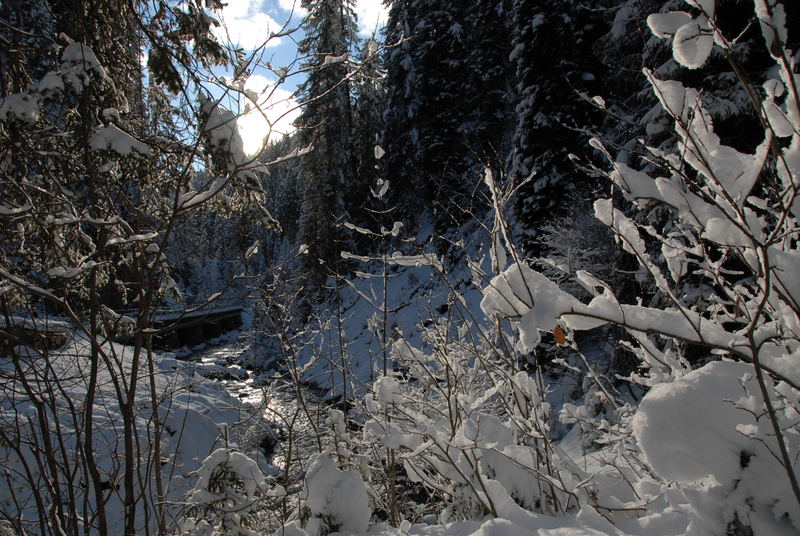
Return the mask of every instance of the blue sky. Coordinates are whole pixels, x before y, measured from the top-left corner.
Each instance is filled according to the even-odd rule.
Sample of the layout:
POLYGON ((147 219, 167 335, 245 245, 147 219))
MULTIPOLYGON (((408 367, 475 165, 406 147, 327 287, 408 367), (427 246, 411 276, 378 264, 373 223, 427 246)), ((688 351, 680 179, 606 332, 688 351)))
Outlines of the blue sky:
MULTIPOLYGON (((299 0, 226 0, 227 5, 222 12, 223 27, 219 31, 221 37, 225 38, 247 50, 252 50, 262 45, 269 33, 281 32, 286 28, 297 28, 307 13, 301 8, 299 0)), ((355 10, 358 18, 359 34, 365 38, 377 31, 385 23, 386 12, 381 0, 357 0, 355 10)), ((296 52, 295 42, 303 37, 299 31, 291 36, 269 39, 265 56, 274 66, 288 65, 295 58, 296 52)))
MULTIPOLYGON (((296 28, 307 13, 300 7, 300 0, 226 0, 227 5, 221 13, 222 26, 217 30, 218 36, 237 44, 248 52, 263 45, 270 33, 280 33, 286 28, 296 28)), ((260 106, 273 123, 272 137, 292 131, 291 123, 298 114, 297 105, 291 96, 301 79, 301 75, 289 75, 282 84, 276 84, 278 77, 275 73, 263 68, 254 69, 244 87, 261 96, 258 100, 260 106)), ((268 40, 262 56, 264 62, 271 64, 275 70, 291 65, 296 56, 296 42, 302 38, 299 32, 292 35, 268 40)), ((358 17, 359 32, 362 37, 370 36, 385 23, 386 12, 381 0, 357 0, 355 10, 358 17)), ((260 114, 254 113, 240 119, 240 129, 245 137, 256 148, 265 128, 260 114)))

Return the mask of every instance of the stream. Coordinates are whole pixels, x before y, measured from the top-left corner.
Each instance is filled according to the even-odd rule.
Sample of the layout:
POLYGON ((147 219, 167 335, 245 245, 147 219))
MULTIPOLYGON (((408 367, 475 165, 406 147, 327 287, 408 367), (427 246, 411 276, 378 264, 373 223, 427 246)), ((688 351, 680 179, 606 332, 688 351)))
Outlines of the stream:
POLYGON ((300 390, 307 410, 302 409, 295 387, 287 375, 261 375, 238 365, 238 357, 249 351, 249 343, 246 337, 223 337, 222 341, 189 351, 180 359, 197 363, 197 373, 207 378, 222 383, 228 392, 246 408, 253 408, 252 416, 242 427, 240 442, 256 444, 272 466, 283 475, 280 482, 290 494, 302 490, 303 470, 310 455, 318 451, 314 429, 325 426, 329 406, 311 386, 301 386, 300 390))

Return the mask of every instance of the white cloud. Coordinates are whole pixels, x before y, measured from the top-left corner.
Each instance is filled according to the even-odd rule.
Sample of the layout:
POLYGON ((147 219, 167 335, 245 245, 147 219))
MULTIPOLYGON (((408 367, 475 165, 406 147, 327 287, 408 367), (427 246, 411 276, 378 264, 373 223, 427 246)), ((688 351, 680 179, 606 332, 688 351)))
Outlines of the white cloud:
MULTIPOLYGON (((358 18, 359 33, 364 36, 368 36, 385 24, 388 12, 388 10, 383 4, 383 0, 356 0, 355 11, 358 18)), ((307 14, 306 10, 301 8, 301 4, 300 0, 277 0, 277 4, 282 10, 288 14, 294 9, 294 14, 303 17, 307 14)))
MULTIPOLYGON (((227 0, 227 5, 222 11, 222 26, 215 29, 215 34, 222 40, 230 39, 232 43, 236 44, 247 50, 252 50, 262 45, 272 32, 279 32, 282 26, 263 11, 263 0, 227 0)), ((279 46, 281 39, 272 39, 267 43, 268 47, 279 46)))
POLYGON ((243 143, 243 147, 246 154, 253 155, 261 148, 265 140, 273 141, 294 131, 293 122, 299 115, 300 111, 291 91, 275 86, 275 82, 261 75, 255 74, 249 77, 245 84, 245 89, 251 91, 250 95, 255 97, 259 107, 254 106, 250 100, 246 98, 246 105, 250 109, 237 119, 237 124, 243 143))
POLYGON ((359 34, 366 36, 371 35, 386 23, 388 11, 381 0, 358 0, 356 4, 355 11, 358 17, 359 34))
POLYGON ((279 7, 283 10, 287 12, 294 12, 294 14, 302 17, 307 14, 307 10, 301 7, 301 0, 278 0, 279 7))

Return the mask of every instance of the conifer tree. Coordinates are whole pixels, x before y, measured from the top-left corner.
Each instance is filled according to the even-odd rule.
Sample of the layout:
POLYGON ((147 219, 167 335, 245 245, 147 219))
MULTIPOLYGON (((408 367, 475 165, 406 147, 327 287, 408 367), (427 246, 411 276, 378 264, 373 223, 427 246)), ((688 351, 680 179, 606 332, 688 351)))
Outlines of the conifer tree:
POLYGON ((597 95, 599 75, 605 70, 594 54, 594 43, 608 30, 601 11, 567 0, 544 2, 533 0, 515 0, 513 4, 513 50, 511 58, 516 67, 516 125, 510 162, 511 173, 519 181, 535 172, 535 177, 521 193, 518 212, 527 236, 526 247, 534 252, 537 230, 557 209, 560 203, 570 191, 575 189, 574 168, 568 154, 585 152, 588 140, 584 132, 601 121, 601 115, 580 95, 597 95))
POLYGON ((440 207, 457 189, 454 179, 462 177, 470 162, 465 150, 466 138, 463 127, 467 116, 467 101, 464 90, 469 86, 469 71, 467 67, 467 35, 466 18, 463 7, 443 0, 419 0, 415 3, 416 13, 419 18, 414 29, 413 39, 416 62, 421 68, 421 106, 418 124, 422 143, 419 166, 422 177, 422 190, 440 207), (448 185, 449 177, 454 180, 448 185))
POLYGON ((383 128, 383 115, 385 107, 385 98, 383 80, 384 75, 378 56, 378 42, 372 37, 363 42, 359 60, 359 69, 354 82, 354 99, 352 144, 353 150, 354 182, 347 200, 347 208, 353 222, 363 226, 373 221, 365 209, 371 200, 370 188, 374 186, 380 175, 380 166, 383 149, 379 145, 379 136, 383 128))
POLYGON ((0 4, 0 20, 5 23, 0 28, 0 99, 9 93, 20 92, 31 79, 38 80, 52 67, 57 59, 51 46, 54 21, 46 0, 10 0, 0 4))
POLYGON ((392 182, 400 182, 401 190, 415 192, 400 204, 416 218, 425 213, 430 213, 439 230, 460 222, 464 209, 471 208, 473 194, 482 174, 482 168, 501 151, 506 100, 506 59, 508 52, 505 1, 474 0, 465 5, 439 0, 394 1, 391 5, 387 30, 387 106, 385 131, 383 138, 387 153, 387 178, 392 182))
POLYGON ((492 167, 495 177, 501 177, 500 167, 507 149, 506 130, 512 116, 510 108, 513 72, 508 60, 511 50, 511 2, 507 0, 475 0, 466 22, 469 36, 467 63, 470 75, 469 88, 462 97, 469 99, 468 110, 470 114, 464 129, 467 133, 469 147, 477 164, 492 167))
POLYGON ((416 23, 416 14, 412 8, 413 0, 386 0, 389 10, 386 31, 386 48, 383 54, 383 62, 386 73, 385 84, 386 109, 384 113, 384 123, 380 145, 386 152, 384 159, 384 178, 394 186, 389 189, 392 203, 406 207, 412 203, 401 194, 412 185, 417 185, 421 180, 416 166, 421 152, 418 123, 420 111, 420 76, 414 55, 412 33, 416 23))
POLYGON ((305 37, 299 44, 300 53, 306 56, 305 68, 309 69, 308 77, 298 90, 303 102, 303 111, 297 122, 302 143, 313 146, 313 150, 303 159, 303 203, 300 221, 299 240, 308 246, 306 269, 311 282, 318 284, 324 281, 327 268, 339 259, 340 246, 338 224, 345 214, 344 192, 351 184, 353 177, 352 154, 349 145, 352 123, 352 114, 348 76, 350 57, 356 33, 355 19, 352 0, 304 0, 302 4, 309 13, 305 23, 305 37))

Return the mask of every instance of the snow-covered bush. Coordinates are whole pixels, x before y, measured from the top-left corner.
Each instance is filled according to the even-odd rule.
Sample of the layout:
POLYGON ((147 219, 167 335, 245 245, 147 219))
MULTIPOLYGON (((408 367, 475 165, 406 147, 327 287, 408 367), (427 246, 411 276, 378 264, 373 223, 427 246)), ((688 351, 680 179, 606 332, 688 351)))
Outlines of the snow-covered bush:
POLYGON ((543 273, 554 281, 559 283, 561 287, 578 296, 585 292, 575 280, 575 275, 578 270, 589 271, 611 283, 612 278, 618 280, 622 279, 619 269, 621 263, 619 251, 615 248, 609 229, 594 218, 590 206, 580 200, 573 197, 568 203, 570 208, 566 210, 566 214, 555 218, 543 225, 538 238, 544 255, 541 260, 543 273))
POLYGON ((324 536, 329 533, 339 531, 361 533, 367 530, 372 512, 369 493, 366 486, 358 472, 351 470, 342 471, 336 465, 329 450, 311 456, 306 473, 302 498, 303 504, 300 514, 300 520, 303 527, 310 536, 324 536))
MULTIPOLYGON (((728 527, 745 526, 760 534, 768 525, 800 528, 800 489, 797 476, 800 435, 797 418, 800 381, 796 355, 800 348, 800 289, 797 284, 800 262, 797 232, 800 209, 797 196, 800 181, 800 84, 794 52, 786 49, 787 31, 783 6, 775 0, 755 0, 755 13, 775 68, 760 88, 741 78, 763 125, 763 141, 751 155, 724 145, 704 104, 702 91, 645 72, 659 102, 673 121, 677 144, 674 153, 648 147, 646 159, 661 171, 647 174, 614 159, 597 140, 592 144, 607 155, 614 167, 607 175, 633 205, 643 208, 655 202, 669 207, 675 218, 668 232, 637 222, 607 198, 594 204, 595 216, 610 228, 624 249, 635 257, 662 297, 663 307, 618 301, 609 286, 584 270, 576 276, 593 298, 586 304, 563 291, 527 265, 515 263, 492 281, 482 304, 487 314, 511 319, 519 332, 517 350, 530 351, 540 342, 540 332, 560 327, 569 333, 609 323, 623 327, 632 339, 631 349, 641 361, 641 370, 630 379, 651 387, 630 423, 650 475, 632 486, 641 494, 648 485, 672 505, 687 511, 687 534, 723 534, 728 527), (705 346, 712 362, 694 371, 678 350, 681 342, 705 346), (686 275, 702 281, 712 291, 698 299, 681 291, 680 283, 686 275)), ((674 58, 685 67, 700 69, 715 45, 728 55, 732 44, 716 25, 714 0, 686 0, 692 11, 654 14, 647 21, 656 35, 673 39, 674 58)), ((728 56, 735 73, 741 73, 732 54, 728 56)))
POLYGON ((216 450, 203 461, 198 472, 197 482, 187 498, 187 515, 180 528, 180 534, 203 536, 248 536, 255 535, 259 519, 257 513, 267 496, 280 497, 285 491, 279 486, 274 489, 270 489, 261 470, 256 461, 225 446, 216 450))
MULTIPOLYGON (((552 513, 574 511, 578 505, 574 480, 550 442, 548 423, 550 407, 543 399, 543 386, 525 372, 514 372, 513 365, 499 358, 497 348, 472 338, 467 325, 458 333, 444 321, 423 329, 427 352, 411 346, 407 340, 397 340, 392 347, 392 357, 403 377, 388 375, 376 380, 366 405, 371 418, 364 426, 364 441, 396 452, 410 481, 425 488, 430 496, 444 502, 446 507, 440 515, 440 520, 479 519, 486 515, 507 517, 521 507, 530 511, 552 513)), ((414 511, 406 504, 405 511, 414 511)))

